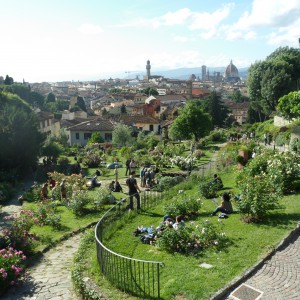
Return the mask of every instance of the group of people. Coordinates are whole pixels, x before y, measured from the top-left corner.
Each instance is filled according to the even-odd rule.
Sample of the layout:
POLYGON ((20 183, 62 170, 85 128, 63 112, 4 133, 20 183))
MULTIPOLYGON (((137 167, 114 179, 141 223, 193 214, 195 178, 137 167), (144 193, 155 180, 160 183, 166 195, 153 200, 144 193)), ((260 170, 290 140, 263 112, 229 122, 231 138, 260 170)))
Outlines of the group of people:
POLYGON ((134 171, 136 171, 136 163, 134 159, 127 159, 125 165, 126 165, 126 169, 125 176, 129 175, 134 171))
POLYGON ((150 188, 155 184, 155 177, 156 173, 154 169, 152 168, 150 168, 142 167, 140 171, 140 181, 141 187, 150 188))
MULTIPOLYGON (((49 199, 49 189, 52 195, 54 191, 54 189, 58 188, 56 181, 51 177, 49 177, 48 181, 43 184, 41 190, 41 196, 42 200, 46 200, 49 199)), ((67 194, 66 179, 63 179, 59 185, 60 195, 60 197, 62 201, 64 200, 68 202, 67 194)))
POLYGON ((153 225, 149 226, 150 227, 139 226, 133 233, 134 236, 140 236, 140 240, 144 243, 149 244, 153 244, 161 235, 164 230, 168 228, 168 229, 172 229, 177 230, 181 227, 185 226, 184 218, 180 215, 176 217, 174 222, 170 216, 166 215, 163 220, 161 224, 155 228, 154 227, 153 225))

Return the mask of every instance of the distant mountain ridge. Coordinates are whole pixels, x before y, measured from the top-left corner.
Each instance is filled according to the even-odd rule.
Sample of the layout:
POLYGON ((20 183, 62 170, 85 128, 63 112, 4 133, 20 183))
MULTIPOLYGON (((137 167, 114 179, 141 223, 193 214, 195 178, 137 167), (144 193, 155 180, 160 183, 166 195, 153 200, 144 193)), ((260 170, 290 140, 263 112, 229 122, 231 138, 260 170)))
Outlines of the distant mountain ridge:
MULTIPOLYGON (((182 68, 167 70, 151 70, 151 75, 156 76, 154 75, 162 76, 166 78, 185 80, 189 79, 189 77, 193 74, 197 77, 202 78, 202 72, 201 67, 195 67, 193 68, 182 68)), ((146 75, 146 71, 133 71, 135 72, 131 72, 126 76, 121 77, 119 78, 130 79, 134 79, 137 75, 141 79, 146 75)), ((215 71, 216 72, 220 72, 222 76, 225 70, 225 67, 211 67, 206 69, 209 70, 210 75, 213 75, 215 71)), ((239 76, 243 79, 247 77, 248 73, 248 67, 244 68, 238 68, 239 74, 239 76)))

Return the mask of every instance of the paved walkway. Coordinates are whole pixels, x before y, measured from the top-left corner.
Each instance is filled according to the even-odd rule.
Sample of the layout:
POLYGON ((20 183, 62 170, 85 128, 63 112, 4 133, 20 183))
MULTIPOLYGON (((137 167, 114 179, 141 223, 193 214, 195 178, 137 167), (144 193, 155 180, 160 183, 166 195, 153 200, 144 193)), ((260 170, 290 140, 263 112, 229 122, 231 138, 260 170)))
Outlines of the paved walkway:
POLYGON ((73 257, 79 245, 80 236, 76 235, 45 253, 42 258, 37 261, 34 266, 27 269, 25 276, 25 281, 20 283, 20 285, 10 289, 1 299, 6 300, 28 299, 35 300, 39 300, 50 299, 54 300, 79 299, 74 292, 71 279, 71 269, 73 257))
MULTIPOLYGON (((260 299, 267 300, 281 300, 300 299, 300 233, 298 232, 290 241, 290 242, 279 250, 256 271, 250 278, 247 279, 242 283, 264 293, 260 299)), ((237 298, 244 300, 252 300, 256 299, 254 295, 255 293, 258 297, 258 294, 246 288, 243 291, 234 293, 234 296, 243 296, 237 298)), ((222 299, 237 299, 231 296, 227 296, 222 299)))
MULTIPOLYGON (((42 257, 37 260, 33 266, 27 269, 24 277, 25 281, 20 283, 18 286, 10 288, 0 299, 9 300, 30 299, 35 300, 50 299, 55 300, 78 299, 73 290, 71 278, 71 268, 74 254, 79 246, 80 235, 76 235, 43 254, 42 257)), ((22 208, 17 198, 24 193, 23 192, 31 187, 34 181, 28 180, 19 190, 16 194, 0 211, 0 229, 6 228, 8 225, 4 217, 12 214, 19 213, 22 208)))

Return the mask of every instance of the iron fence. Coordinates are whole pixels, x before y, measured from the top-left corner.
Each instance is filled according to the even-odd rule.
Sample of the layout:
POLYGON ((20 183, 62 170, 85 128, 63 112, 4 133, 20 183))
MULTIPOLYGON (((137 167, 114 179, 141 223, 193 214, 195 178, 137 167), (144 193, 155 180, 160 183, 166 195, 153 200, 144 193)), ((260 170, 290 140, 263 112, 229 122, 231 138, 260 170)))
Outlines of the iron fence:
MULTIPOLYGON (((98 222, 95 229, 95 236, 98 262, 102 273, 109 281, 117 287, 122 290, 143 298, 154 299, 160 299, 160 273, 163 266, 163 262, 141 260, 128 257, 119 254, 107 248, 104 244, 104 237, 110 230, 108 229, 118 223, 125 222, 128 217, 128 212, 126 209, 126 205, 129 199, 130 198, 122 199, 105 213, 98 222)), ((145 191, 140 194, 141 198, 141 205, 142 209, 147 209, 156 204, 161 198, 161 193, 152 191, 145 191)))

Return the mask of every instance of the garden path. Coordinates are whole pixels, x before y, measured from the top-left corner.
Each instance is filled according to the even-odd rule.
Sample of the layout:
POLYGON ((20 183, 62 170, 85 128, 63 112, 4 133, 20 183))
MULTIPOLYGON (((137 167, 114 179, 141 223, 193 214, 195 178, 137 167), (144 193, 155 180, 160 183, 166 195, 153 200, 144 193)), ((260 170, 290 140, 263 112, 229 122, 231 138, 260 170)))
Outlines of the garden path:
POLYGON ((71 268, 74 254, 77 250, 81 236, 77 235, 65 241, 43 254, 41 258, 36 260, 34 265, 27 269, 25 276, 24 275, 25 280, 18 285, 8 290, 1 299, 6 300, 26 299, 37 300, 51 299, 54 300, 65 300, 70 299, 74 300, 79 299, 74 292, 71 277, 71 268))
MULTIPOLYGON (((80 236, 76 235, 54 247, 35 260, 34 265, 27 269, 25 276, 24 275, 25 280, 18 285, 11 288, 0 298, 4 300, 29 299, 34 300, 50 299, 55 300, 78 299, 74 292, 71 277, 71 268, 74 255, 79 245, 80 236)), ((8 228, 9 224, 3 217, 13 214, 19 213, 22 208, 17 198, 22 195, 24 191, 30 188, 33 184, 33 180, 27 180, 18 190, 14 197, 2 207, 0 214, 0 229, 8 228)))
POLYGON ((234 292, 232 296, 228 296, 221 299, 234 299, 253 300, 258 299, 259 294, 256 290, 263 292, 261 299, 264 300, 273 300, 300 299, 300 287, 299 283, 300 271, 299 267, 300 265, 300 235, 299 230, 296 234, 268 260, 251 276, 242 281, 241 285, 237 286, 239 291, 234 292), (232 297, 234 296, 239 296, 236 298, 232 297), (248 286, 244 286, 245 283, 248 286))

